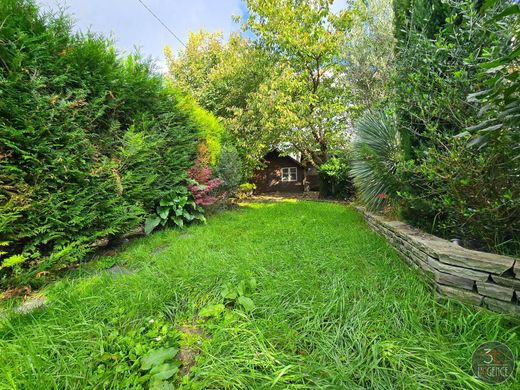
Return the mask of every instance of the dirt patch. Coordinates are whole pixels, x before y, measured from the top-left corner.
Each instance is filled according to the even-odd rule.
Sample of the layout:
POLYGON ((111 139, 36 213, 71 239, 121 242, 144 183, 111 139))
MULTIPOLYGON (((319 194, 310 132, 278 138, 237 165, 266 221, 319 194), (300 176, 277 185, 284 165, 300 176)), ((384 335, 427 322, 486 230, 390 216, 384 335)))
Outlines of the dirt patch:
POLYGON ((158 246, 152 250, 152 254, 157 254, 162 252, 168 249, 168 245, 160 245, 158 246))
POLYGON ((45 307, 47 300, 44 296, 34 296, 25 300, 18 306, 13 309, 13 312, 19 314, 25 314, 33 311, 33 310, 45 307))
POLYGON ((179 372, 179 376, 182 377, 189 375, 190 370, 195 364, 196 357, 200 352, 200 347, 205 336, 203 330, 199 327, 195 325, 184 325, 179 327, 176 329, 182 333, 182 339, 181 346, 176 358, 181 361, 181 366, 179 372))
POLYGON ((123 266, 118 265, 114 265, 105 271, 113 275, 127 275, 132 274, 132 271, 129 269, 123 266))

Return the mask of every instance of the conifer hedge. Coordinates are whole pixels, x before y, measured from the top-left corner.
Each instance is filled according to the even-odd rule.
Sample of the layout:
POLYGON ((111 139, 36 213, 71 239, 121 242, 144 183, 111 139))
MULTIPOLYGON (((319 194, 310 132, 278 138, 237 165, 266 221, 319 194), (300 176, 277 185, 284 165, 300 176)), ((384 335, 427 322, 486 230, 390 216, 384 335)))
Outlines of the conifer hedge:
POLYGON ((1 0, 0 8, 0 288, 22 283, 33 285, 42 284, 44 271, 60 269, 84 257, 96 240, 127 232, 139 226, 158 201, 185 179, 187 171, 193 164, 201 137, 206 135, 194 116, 197 112, 183 109, 179 92, 165 85, 161 77, 154 74, 150 63, 135 56, 120 58, 108 40, 100 36, 72 34, 68 17, 42 16, 32 0, 1 0))

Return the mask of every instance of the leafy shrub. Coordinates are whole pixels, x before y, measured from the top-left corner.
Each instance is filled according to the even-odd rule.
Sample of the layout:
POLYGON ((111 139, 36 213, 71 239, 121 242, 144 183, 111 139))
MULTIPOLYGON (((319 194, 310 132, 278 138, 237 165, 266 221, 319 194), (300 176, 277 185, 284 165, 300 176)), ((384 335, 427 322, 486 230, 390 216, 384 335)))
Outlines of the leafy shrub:
POLYGON ((398 166, 397 174, 401 182, 408 183, 398 194, 400 199, 401 212, 404 219, 425 230, 447 238, 460 238, 465 246, 483 250, 490 250, 514 254, 520 252, 520 184, 516 178, 520 177, 520 164, 511 164, 507 155, 503 153, 503 148, 508 147, 509 142, 505 141, 501 144, 494 143, 483 149, 468 148, 468 138, 462 139, 439 135, 438 145, 444 145, 443 149, 433 146, 424 150, 424 157, 419 161, 410 160, 398 166), (508 171, 500 168, 505 166, 509 167, 508 171))
POLYGON ((208 162, 211 166, 215 166, 219 158, 222 148, 221 143, 221 139, 225 132, 225 127, 215 115, 199 106, 195 100, 189 95, 178 92, 179 106, 181 109, 189 114, 189 119, 190 123, 200 130, 203 139, 208 151, 208 162))
POLYGON ((354 193, 354 188, 350 172, 350 160, 346 157, 332 157, 325 163, 319 166, 318 171, 321 181, 321 186, 320 191, 322 196, 329 196, 341 199, 349 199, 354 193))
POLYGON ((235 147, 231 145, 224 145, 217 162, 215 169, 216 176, 223 181, 222 186, 227 192, 227 193, 231 195, 235 194, 238 189, 243 177, 242 170, 242 162, 238 153, 235 147))
POLYGON ((196 220, 203 222, 205 222, 204 211, 201 206, 197 205, 192 195, 185 186, 175 188, 166 198, 163 198, 156 207, 156 214, 147 218, 144 229, 146 234, 150 234, 159 225, 164 226, 170 221, 174 223, 177 227, 182 227, 186 224, 196 220))
POLYGON ((257 284, 256 279, 253 277, 246 280, 242 280, 236 285, 230 282, 225 283, 221 290, 222 303, 207 306, 201 309, 198 316, 205 317, 217 317, 224 311, 226 307, 235 308, 240 308, 247 312, 251 312, 255 307, 254 301, 250 297, 250 296, 256 288, 257 284))
POLYGON ((518 8, 507 1, 474 2, 470 1, 453 2, 418 0, 399 0, 394 2, 397 44, 394 82, 386 110, 393 113, 392 120, 369 113, 357 123, 352 174, 361 199, 372 209, 379 210, 393 206, 404 219, 423 229, 448 238, 458 237, 470 247, 514 254, 520 250, 519 201, 520 196, 518 147, 520 134, 514 128, 518 83, 514 64, 515 44, 510 39, 518 25, 504 23, 504 8, 516 13, 518 8), (471 139, 469 133, 475 133, 486 141, 471 139), (510 92, 509 101, 505 101, 504 91, 510 92), (483 14, 484 7, 496 3, 483 14))
POLYGON ((244 183, 239 186, 239 189, 237 193, 237 198, 240 199, 244 199, 253 195, 253 194, 256 189, 256 185, 253 183, 244 183))
POLYGON ((116 383, 125 388, 143 388, 143 384, 150 388, 174 388, 172 384, 178 380, 178 372, 182 361, 175 359, 181 343, 181 333, 161 316, 156 318, 149 318, 138 328, 131 329, 123 334, 116 330, 107 334, 102 353, 98 360, 93 360, 94 364, 91 368, 93 382, 104 387, 110 387, 111 384, 116 383))
POLYGON ((256 190, 256 184, 252 183, 242 183, 239 188, 241 191, 248 192, 256 190))
POLYGON ((188 175, 191 180, 191 184, 188 185, 188 189, 191 193, 197 205, 202 206, 209 206, 214 204, 225 197, 225 193, 220 192, 223 181, 219 178, 213 177, 213 173, 209 163, 210 156, 209 156, 207 147, 202 143, 199 147, 199 152, 194 164, 188 171, 188 175))
POLYGON ((171 189, 185 182, 187 171, 193 164, 197 151, 197 143, 209 136, 207 128, 202 129, 191 113, 185 111, 179 99, 179 92, 165 86, 163 80, 152 72, 150 64, 135 56, 120 59, 108 41, 99 36, 71 34, 69 20, 65 17, 54 18, 39 16, 37 7, 30 0, 5 0, 0 3, 0 89, 0 239, 2 243, 0 257, 0 286, 20 283, 41 284, 44 280, 34 276, 45 270, 54 271, 80 259, 93 250, 92 243, 100 238, 113 236, 136 228, 156 206, 156 202, 169 196, 171 189))
POLYGON ((469 102, 479 102, 482 106, 479 112, 479 116, 483 121, 466 129, 468 131, 475 135, 470 145, 482 145, 506 133, 510 136, 516 136, 515 141, 512 145, 517 156, 520 156, 520 135, 518 131, 520 127, 520 90, 518 61, 520 56, 520 51, 518 47, 518 36, 520 36, 520 6, 516 3, 508 3, 504 10, 502 1, 496 0, 489 0, 482 4, 480 12, 486 15, 486 24, 503 31, 503 35, 507 36, 509 40, 507 45, 495 45, 488 48, 484 54, 484 61, 481 65, 481 76, 484 80, 479 89, 468 97, 469 102))
POLYGON ((382 112, 366 112, 358 121, 355 126, 355 137, 353 143, 353 153, 351 173, 361 201, 373 210, 381 211, 384 207, 388 206, 388 201, 395 198, 400 186, 396 179, 395 173, 399 162, 403 160, 403 150, 401 137, 393 119, 382 112))

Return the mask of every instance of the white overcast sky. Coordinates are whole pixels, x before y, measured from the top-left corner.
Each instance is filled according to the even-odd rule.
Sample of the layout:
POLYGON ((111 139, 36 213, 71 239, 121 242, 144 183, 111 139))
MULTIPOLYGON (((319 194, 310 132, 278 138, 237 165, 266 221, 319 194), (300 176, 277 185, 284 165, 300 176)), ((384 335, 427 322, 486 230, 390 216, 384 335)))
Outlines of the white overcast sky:
MULTIPOLYGON (((163 49, 166 44, 175 52, 182 46, 137 0, 36 0, 43 11, 56 11, 60 9, 65 9, 67 14, 72 15, 76 30, 85 32, 90 31, 113 37, 117 50, 128 54, 134 52, 136 47, 145 56, 150 56, 157 60, 160 68, 164 67, 164 60, 163 49)), ((142 0, 183 42, 187 42, 188 32, 203 29, 212 32, 221 31, 227 36, 230 32, 241 29, 239 25, 232 20, 232 15, 247 17, 247 9, 245 3, 240 0, 142 0)), ((335 9, 339 9, 345 0, 336 0, 335 9)))

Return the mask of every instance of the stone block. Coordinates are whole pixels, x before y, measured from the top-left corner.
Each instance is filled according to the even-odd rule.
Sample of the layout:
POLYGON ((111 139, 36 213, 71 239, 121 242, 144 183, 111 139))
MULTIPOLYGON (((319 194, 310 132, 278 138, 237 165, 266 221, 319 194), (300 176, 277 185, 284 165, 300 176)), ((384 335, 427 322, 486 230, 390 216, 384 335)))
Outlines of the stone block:
POLYGON ((491 275, 494 282, 498 284, 503 286, 510 287, 516 290, 520 290, 520 280, 515 278, 509 278, 495 275, 491 275))
POLYGON ((512 268, 515 261, 513 258, 494 254, 469 250, 460 247, 454 248, 447 245, 440 245, 436 244, 436 251, 441 262, 456 266, 493 273, 499 275, 512 268))
POLYGON ((473 279, 469 279, 459 276, 441 272, 437 271, 434 271, 435 277, 435 281, 440 284, 454 287, 461 288, 472 291, 475 283, 473 279))
POLYGON ((514 292, 513 288, 501 286, 494 283, 477 281, 477 289, 479 294, 507 302, 511 302, 514 292))
POLYGON ((477 281, 487 281, 490 275, 491 274, 461 267, 452 266, 441 262, 429 256, 428 261, 429 265, 437 270, 441 272, 459 276, 464 278, 471 279, 477 281))
POLYGON ((437 287, 438 291, 443 295, 455 300, 458 300, 472 305, 479 306, 482 304, 483 298, 482 296, 474 292, 466 290, 448 286, 442 285, 439 284, 437 287))
POLYGON ((506 302, 489 297, 484 297, 484 303, 488 308, 488 309, 492 310, 496 312, 503 313, 516 316, 520 316, 520 306, 515 303, 506 302))

